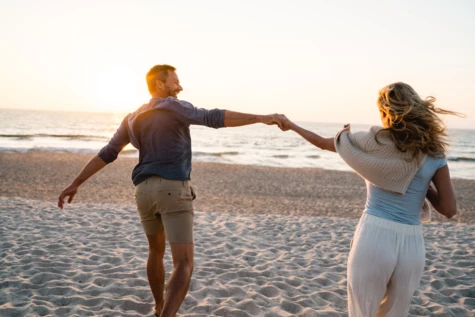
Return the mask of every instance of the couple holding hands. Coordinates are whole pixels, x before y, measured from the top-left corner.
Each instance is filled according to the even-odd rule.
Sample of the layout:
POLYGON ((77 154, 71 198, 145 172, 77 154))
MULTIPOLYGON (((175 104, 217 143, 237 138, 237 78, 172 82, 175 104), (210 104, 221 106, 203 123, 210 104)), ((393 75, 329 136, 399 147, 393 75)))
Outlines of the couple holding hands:
POLYGON ((356 229, 348 260, 347 280, 349 316, 406 316, 414 293, 418 286, 424 269, 425 251, 421 221, 421 210, 426 198, 438 212, 450 218, 456 214, 456 201, 445 156, 447 149, 445 127, 438 114, 459 114, 435 106, 433 96, 423 99, 408 85, 400 82, 388 85, 378 92, 377 106, 381 116, 382 127, 373 127, 368 131, 352 133, 349 124, 334 137, 326 138, 300 127, 283 115, 256 115, 217 109, 209 110, 195 107, 190 103, 176 98, 182 88, 174 67, 165 64, 152 67, 145 77, 152 100, 126 116, 110 141, 84 167, 72 183, 61 192, 57 205, 63 209, 65 199, 71 202, 81 184, 116 158, 120 152, 129 142, 139 150, 139 162, 132 172, 137 208, 149 245, 147 275, 155 301, 154 316, 175 316, 188 290, 193 270, 194 243, 193 238, 193 201, 195 195, 190 185, 191 163, 191 142, 189 126, 193 124, 215 128, 243 126, 256 123, 277 124, 283 131, 292 130, 320 149, 335 152, 365 180, 367 188, 366 206, 356 229), (163 260, 166 240, 170 243, 174 268, 167 283, 164 297, 165 273, 163 260))

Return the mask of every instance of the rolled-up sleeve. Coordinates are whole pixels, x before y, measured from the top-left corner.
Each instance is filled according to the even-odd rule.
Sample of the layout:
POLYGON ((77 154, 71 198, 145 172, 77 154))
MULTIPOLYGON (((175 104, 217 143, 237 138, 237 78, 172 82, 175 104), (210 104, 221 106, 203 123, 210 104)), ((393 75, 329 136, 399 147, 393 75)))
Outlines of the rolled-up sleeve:
POLYGON ((117 159, 118 155, 123 148, 130 142, 129 139, 127 116, 126 116, 117 130, 114 135, 106 146, 105 146, 99 151, 98 155, 105 163, 110 163, 117 159))
POLYGON ((225 110, 221 109, 211 109, 211 110, 200 108, 196 108, 190 103, 180 100, 177 113, 180 119, 184 122, 188 124, 202 125, 214 128, 220 128, 224 127, 224 114, 225 110))

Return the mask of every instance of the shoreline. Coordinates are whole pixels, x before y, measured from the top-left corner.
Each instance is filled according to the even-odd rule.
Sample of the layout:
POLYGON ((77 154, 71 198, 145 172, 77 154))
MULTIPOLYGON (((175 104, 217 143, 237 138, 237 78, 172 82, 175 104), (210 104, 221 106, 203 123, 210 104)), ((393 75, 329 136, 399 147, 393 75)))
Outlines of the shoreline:
MULTIPOLYGON (((252 164, 247 162, 225 161, 210 161, 199 159, 200 155, 211 156, 221 156, 222 154, 233 153, 239 153, 231 151, 232 152, 210 152, 212 153, 204 152, 194 152, 192 163, 195 164, 207 163, 227 165, 246 166, 252 167, 255 166, 282 169, 280 168, 299 169, 320 169, 332 172, 346 172, 355 173, 352 169, 345 164, 348 169, 341 168, 341 166, 335 169, 328 168, 320 166, 303 166, 276 164, 277 165, 267 164, 252 164)), ((77 155, 88 155, 92 156, 97 154, 99 150, 94 150, 86 151, 78 150, 78 151, 60 148, 44 149, 20 149, 4 148, 0 153, 15 154, 24 154, 38 152, 55 154, 54 153, 77 155)), ((119 158, 124 158, 138 160, 138 150, 134 148, 132 149, 123 149, 119 155, 119 158)), ((475 181, 475 177, 473 173, 468 174, 464 174, 464 177, 457 176, 459 171, 455 171, 453 166, 451 169, 451 179, 475 181)), ((447 161, 449 165, 470 162, 475 162, 475 159, 462 157, 454 159, 448 156, 447 161)), ((468 171, 471 171, 472 166, 470 166, 468 171)), ((282 155, 287 157, 289 155, 282 155)), ((273 159, 276 156, 272 156, 273 159)), ((455 167, 458 169, 461 167, 455 167)))
MULTIPOLYGON (((243 214, 266 214, 304 216, 319 216, 358 219, 364 209, 366 194, 365 182, 354 172, 337 171, 318 168, 294 168, 200 162, 193 162, 192 178, 191 183, 197 193, 195 204, 195 211, 243 214)), ((65 152, 51 152, 35 150, 24 153, 10 152, 0 152, 0 197, 17 197, 56 203, 60 191, 69 184, 93 154, 84 154, 65 152)), ((83 203, 134 204, 134 186, 131 180, 131 172, 139 159, 120 156, 117 160, 107 166, 81 186, 72 203, 83 203)), ((434 211, 432 215, 432 222, 475 223, 475 180, 453 179, 459 213, 452 219, 448 220, 434 211)))
MULTIPOLYGON (((193 166, 196 164, 215 164, 232 166, 259 167, 281 169, 319 169, 330 172, 343 172, 356 173, 348 167, 350 170, 338 169, 329 169, 317 166, 295 166, 273 165, 253 164, 234 162, 217 162, 197 160, 193 159, 193 166)), ((5 149, 0 151, 0 155, 3 154, 12 155, 16 154, 43 153, 49 155, 53 155, 57 154, 66 155, 93 156, 97 154, 99 150, 83 151, 77 151, 59 148, 57 149, 26 149, 22 150, 16 149, 5 149)), ((131 155, 131 153, 138 153, 138 150, 134 149, 130 149, 122 150, 117 159, 128 159, 137 161, 139 156, 131 155)), ((463 180, 475 182, 475 178, 459 177, 451 175, 451 180, 463 180)), ((466 160, 464 157, 456 160, 448 159, 448 162, 454 161, 458 162, 462 162, 466 160)))

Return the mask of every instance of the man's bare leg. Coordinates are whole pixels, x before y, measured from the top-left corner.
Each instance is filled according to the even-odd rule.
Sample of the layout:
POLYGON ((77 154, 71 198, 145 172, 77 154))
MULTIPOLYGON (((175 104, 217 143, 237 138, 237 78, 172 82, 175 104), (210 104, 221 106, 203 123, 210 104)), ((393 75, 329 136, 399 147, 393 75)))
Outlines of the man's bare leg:
POLYGON ((147 275, 152 292, 155 302, 155 309, 157 316, 160 316, 163 306, 164 300, 163 296, 164 286, 165 272, 163 260, 164 255, 165 251, 165 232, 163 231, 153 235, 146 235, 149 243, 149 254, 147 264, 147 275))
POLYGON ((173 259, 174 269, 167 283, 165 300, 162 312, 161 317, 174 317, 186 295, 190 284, 193 268, 194 244, 190 243, 186 244, 176 243, 170 243, 173 259))

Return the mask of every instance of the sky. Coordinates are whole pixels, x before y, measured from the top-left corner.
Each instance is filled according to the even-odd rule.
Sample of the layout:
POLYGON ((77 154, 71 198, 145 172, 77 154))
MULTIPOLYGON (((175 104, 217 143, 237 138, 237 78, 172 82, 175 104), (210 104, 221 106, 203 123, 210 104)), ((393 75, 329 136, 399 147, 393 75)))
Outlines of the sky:
POLYGON ((150 99, 145 82, 145 74, 153 65, 166 63, 175 66, 184 90, 179 97, 201 108, 218 108, 259 114, 282 113, 297 121, 378 124, 380 118, 375 104, 378 90, 389 83, 400 81, 408 83, 423 97, 435 96, 439 107, 464 113, 467 118, 447 117, 448 128, 475 128, 475 0, 393 1, 245 0, 155 1, 88 0, 76 1, 54 0, 0 0, 0 108, 57 110, 70 111, 131 112, 150 99))

